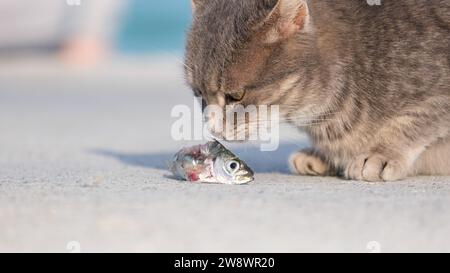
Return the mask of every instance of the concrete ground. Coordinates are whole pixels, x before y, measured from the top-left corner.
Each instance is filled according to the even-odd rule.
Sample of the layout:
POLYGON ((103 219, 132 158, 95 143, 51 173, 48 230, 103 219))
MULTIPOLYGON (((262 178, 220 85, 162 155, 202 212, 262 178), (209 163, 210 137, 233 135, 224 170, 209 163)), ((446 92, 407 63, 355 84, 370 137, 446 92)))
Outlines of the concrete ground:
POLYGON ((283 133, 289 138, 276 152, 262 153, 255 147, 233 147, 257 171, 255 183, 244 186, 193 184, 172 180, 165 164, 183 143, 173 141, 170 135, 172 107, 177 104, 193 105, 191 95, 184 85, 180 65, 169 56, 167 60, 121 60, 102 67, 86 71, 67 69, 51 60, 2 60, 0 67, 0 251, 39 252, 101 251, 188 252, 347 252, 450 251, 450 177, 419 177, 400 182, 374 184, 327 178, 300 177, 289 174, 285 163, 289 154, 305 144, 304 139, 287 130, 283 133))

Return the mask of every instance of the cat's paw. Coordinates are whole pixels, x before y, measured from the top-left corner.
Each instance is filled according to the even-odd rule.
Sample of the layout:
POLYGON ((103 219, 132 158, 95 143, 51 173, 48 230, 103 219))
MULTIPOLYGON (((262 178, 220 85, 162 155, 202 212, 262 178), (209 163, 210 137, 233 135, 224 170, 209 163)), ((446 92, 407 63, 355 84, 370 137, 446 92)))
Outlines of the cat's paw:
POLYGON ((296 153, 291 156, 289 160, 289 165, 292 173, 303 175, 320 176, 324 176, 329 174, 330 168, 328 164, 322 159, 319 156, 315 155, 313 151, 309 150, 305 150, 296 153))
POLYGON ((345 176, 347 179, 367 181, 369 182, 388 181, 393 181, 400 180, 406 178, 407 174, 408 166, 402 160, 396 159, 392 159, 380 154, 371 154, 369 155, 364 155, 356 157, 347 167, 345 171, 345 176))

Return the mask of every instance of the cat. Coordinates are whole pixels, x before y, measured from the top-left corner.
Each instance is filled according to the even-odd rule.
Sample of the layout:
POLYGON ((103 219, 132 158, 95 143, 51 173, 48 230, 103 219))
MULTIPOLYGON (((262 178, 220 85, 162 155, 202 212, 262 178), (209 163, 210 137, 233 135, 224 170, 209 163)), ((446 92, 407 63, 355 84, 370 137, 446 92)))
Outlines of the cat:
MULTIPOLYGON (((195 95, 202 98, 206 105, 215 104, 223 108, 227 105, 279 105, 282 119, 304 130, 311 139, 312 147, 295 153, 289 161, 294 172, 302 175, 341 176, 347 179, 366 181, 394 181, 417 175, 450 175, 450 2, 446 0, 383 0, 379 1, 349 0, 342 1, 324 0, 193 0, 193 25, 188 34, 186 49, 186 78, 195 95)), ((239 127, 246 128, 245 120, 239 127)))

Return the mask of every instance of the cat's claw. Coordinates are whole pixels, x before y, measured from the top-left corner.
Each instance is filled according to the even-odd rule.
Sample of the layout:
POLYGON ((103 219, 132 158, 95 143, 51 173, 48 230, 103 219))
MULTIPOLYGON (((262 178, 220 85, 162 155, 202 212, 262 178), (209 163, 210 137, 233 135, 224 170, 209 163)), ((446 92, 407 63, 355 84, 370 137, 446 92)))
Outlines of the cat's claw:
POLYGON ((394 181, 404 179, 407 175, 407 166, 403 164, 401 160, 390 159, 380 154, 373 154, 371 155, 365 155, 359 156, 350 163, 346 169, 345 173, 345 177, 348 179, 366 181, 370 182, 387 181, 394 181))

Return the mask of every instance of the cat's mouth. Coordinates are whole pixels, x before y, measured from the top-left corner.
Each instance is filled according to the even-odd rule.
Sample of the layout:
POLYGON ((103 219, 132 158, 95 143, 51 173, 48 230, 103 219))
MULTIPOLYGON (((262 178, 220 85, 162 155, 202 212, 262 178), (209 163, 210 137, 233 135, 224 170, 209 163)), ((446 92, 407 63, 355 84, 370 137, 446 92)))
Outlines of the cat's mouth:
POLYGON ((278 113, 271 108, 267 109, 267 106, 261 106, 249 105, 245 107, 241 105, 229 105, 225 107, 208 108, 204 113, 205 123, 211 136, 217 139, 229 142, 240 143, 251 141, 256 141, 268 138, 267 134, 271 133, 274 120, 276 124, 279 119, 278 113))
POLYGON ((218 140, 221 140, 230 143, 244 143, 252 140, 256 140, 249 129, 248 124, 244 124, 236 126, 224 123, 222 130, 217 130, 218 128, 212 124, 208 124, 208 131, 211 136, 212 137, 218 140))

